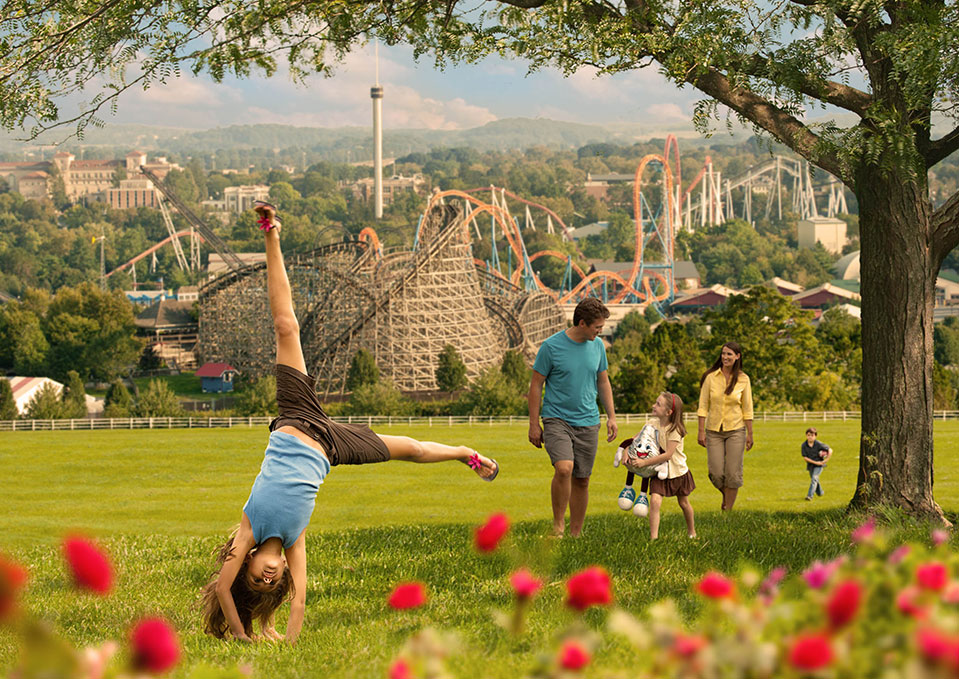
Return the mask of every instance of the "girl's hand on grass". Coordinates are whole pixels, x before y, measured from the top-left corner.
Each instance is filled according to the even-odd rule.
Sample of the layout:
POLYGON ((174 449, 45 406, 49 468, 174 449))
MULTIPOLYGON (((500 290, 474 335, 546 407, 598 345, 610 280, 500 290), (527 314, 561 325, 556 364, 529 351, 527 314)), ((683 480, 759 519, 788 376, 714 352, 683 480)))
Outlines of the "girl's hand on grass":
POLYGON ((279 634, 274 627, 267 627, 263 632, 264 637, 268 640, 273 641, 280 641, 284 639, 283 635, 279 634))

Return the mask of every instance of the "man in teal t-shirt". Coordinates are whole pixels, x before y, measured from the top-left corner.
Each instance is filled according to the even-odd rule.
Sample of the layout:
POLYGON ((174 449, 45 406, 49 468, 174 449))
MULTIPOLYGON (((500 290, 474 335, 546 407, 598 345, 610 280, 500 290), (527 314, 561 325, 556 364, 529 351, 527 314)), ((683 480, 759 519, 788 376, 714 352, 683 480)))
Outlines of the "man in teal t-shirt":
POLYGON ((597 298, 586 298, 574 309, 573 326, 550 337, 539 348, 534 364, 529 395, 529 441, 537 447, 545 446, 554 469, 551 487, 554 534, 563 535, 565 528, 565 516, 568 505, 570 514, 570 534, 577 537, 582 531, 588 500, 588 484, 597 449, 600 418, 596 402, 597 393, 607 414, 607 441, 614 441, 618 432, 604 344, 599 337, 610 312, 597 298))

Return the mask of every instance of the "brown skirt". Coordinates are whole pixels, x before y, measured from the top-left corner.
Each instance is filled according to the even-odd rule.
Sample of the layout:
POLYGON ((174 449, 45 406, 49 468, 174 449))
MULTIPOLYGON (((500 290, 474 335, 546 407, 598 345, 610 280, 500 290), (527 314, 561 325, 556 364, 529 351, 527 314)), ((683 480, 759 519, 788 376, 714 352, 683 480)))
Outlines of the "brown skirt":
POLYGON ((269 426, 271 432, 282 426, 294 426, 321 444, 332 466, 343 464, 363 464, 388 461, 390 457, 388 449, 382 439, 367 426, 334 422, 323 410, 315 390, 315 379, 287 365, 276 364, 278 416, 272 420, 269 426))
POLYGON ((649 492, 657 494, 665 497, 684 496, 691 494, 696 487, 691 471, 687 471, 683 476, 662 480, 656 477, 650 477, 649 492))

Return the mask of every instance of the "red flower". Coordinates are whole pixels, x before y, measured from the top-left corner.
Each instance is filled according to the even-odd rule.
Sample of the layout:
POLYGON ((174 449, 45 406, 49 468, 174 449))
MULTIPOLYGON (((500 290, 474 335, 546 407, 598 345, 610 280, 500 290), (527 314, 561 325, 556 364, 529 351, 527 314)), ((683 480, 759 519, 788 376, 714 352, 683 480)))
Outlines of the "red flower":
POLYGON ((534 576, 527 569, 520 569, 513 573, 509 579, 517 598, 525 600, 530 598, 535 595, 542 585, 542 581, 534 576))
POLYGON ((400 610, 414 608, 418 607, 426 603, 427 599, 426 591, 423 584, 416 582, 398 584, 391 593, 388 599, 388 605, 394 609, 400 610))
POLYGON ((921 655, 926 659, 934 662, 946 659, 949 655, 953 645, 947 637, 937 630, 932 628, 920 628, 916 634, 916 642, 921 655))
POLYGON ((611 582, 609 575, 602 567, 594 566, 572 575, 567 582, 567 596, 566 605, 581 611, 593 605, 607 605, 612 601, 611 582))
POLYGON ((67 536, 62 543, 64 554, 73 575, 74 581, 78 587, 85 588, 102 595, 108 593, 113 583, 113 575, 112 568, 106 556, 95 543, 83 537, 77 536, 67 536))
POLYGON ((795 639, 789 651, 788 658, 792 666, 802 671, 815 671, 830 665, 833 659, 833 652, 828 639, 818 634, 806 634, 795 639))
POLYGON ((732 581, 719 572, 711 571, 704 575, 696 586, 696 590, 701 594, 709 598, 716 599, 729 598, 733 596, 734 592, 734 587, 732 581))
POLYGON ((870 541, 876 532, 876 521, 875 517, 871 516, 861 525, 852 532, 851 538, 854 543, 861 543, 870 541))
POLYGON ((910 585, 903 589, 897 596, 896 601, 896 605, 899 611, 904 614, 914 618, 920 619, 924 617, 926 612, 924 607, 918 601, 920 593, 919 588, 914 585, 910 585))
POLYGON ((844 626, 853 620, 857 614, 861 605, 863 596, 863 588, 856 580, 848 580, 839 584, 833 591, 826 605, 826 611, 832 628, 837 629, 844 626))
POLYGON ((401 658, 397 658, 390 666, 388 673, 389 679, 413 679, 413 673, 408 663, 401 658))
POLYGON ((131 633, 130 637, 133 653, 133 663, 139 669, 155 673, 165 672, 177 664, 180 654, 180 650, 175 631, 165 620, 158 618, 147 618, 138 623, 131 633))
POLYGON ((478 550, 482 552, 489 552, 493 551, 498 547, 499 543, 508 531, 510 526, 508 517, 503 512, 490 516, 485 524, 477 528, 475 534, 475 543, 478 550))
POLYGON ((18 591, 25 585, 28 575, 26 570, 16 563, 0 556, 0 622, 8 617, 14 608, 18 591))
POLYGON ((580 644, 574 641, 567 641, 563 646, 560 652, 559 659, 561 667, 570 670, 577 671, 582 669, 589 664, 591 657, 588 651, 580 644))
POLYGON ((948 572, 946 566, 940 562, 931 562, 919 566, 916 570, 916 578, 920 587, 927 590, 940 591, 945 588, 948 582, 948 572))
POLYGON ((695 655, 709 643, 703 636, 688 636, 680 634, 674 639, 673 650, 679 657, 688 658, 695 655))

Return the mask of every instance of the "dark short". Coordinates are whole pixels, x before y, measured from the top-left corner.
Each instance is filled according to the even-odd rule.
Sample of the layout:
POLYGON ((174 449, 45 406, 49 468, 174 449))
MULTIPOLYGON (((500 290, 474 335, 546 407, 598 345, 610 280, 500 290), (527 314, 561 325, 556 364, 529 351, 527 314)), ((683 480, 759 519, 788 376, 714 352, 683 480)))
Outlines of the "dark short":
POLYGON ((684 475, 674 478, 662 480, 654 476, 650 478, 649 489, 649 493, 655 493, 664 497, 687 496, 691 494, 696 487, 694 479, 691 471, 687 471, 684 475))
POLYGON ((365 464, 388 461, 390 454, 383 440, 367 426, 335 422, 324 411, 315 390, 315 379, 287 365, 279 364, 275 366, 277 392, 278 416, 272 420, 269 426, 270 432, 284 426, 293 426, 317 441, 323 448, 331 465, 348 464, 365 464))

